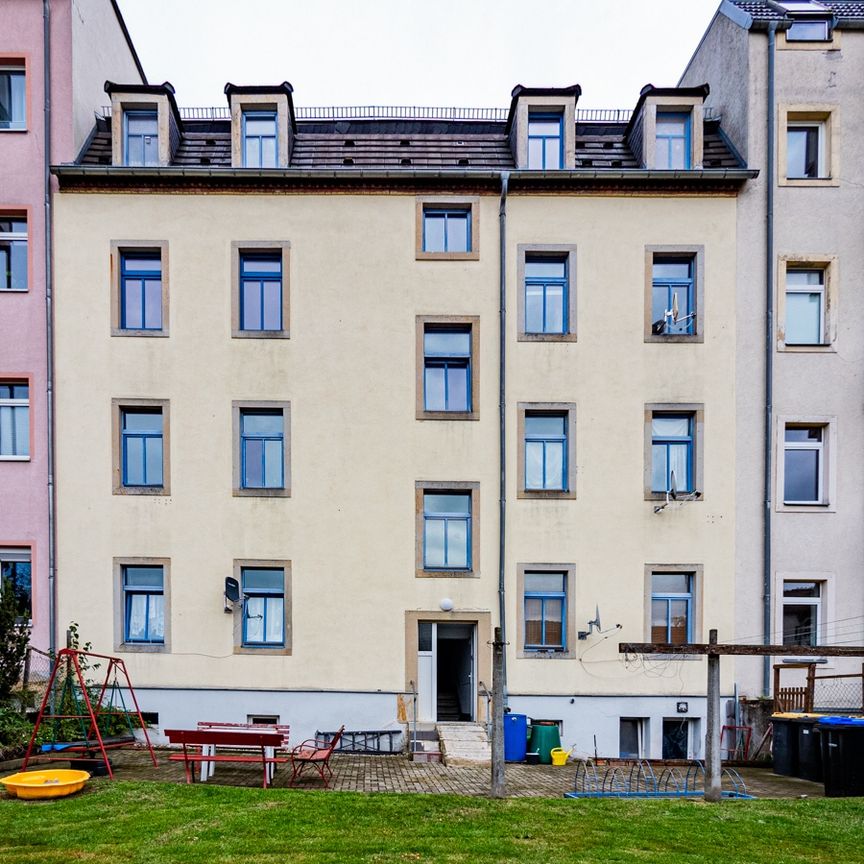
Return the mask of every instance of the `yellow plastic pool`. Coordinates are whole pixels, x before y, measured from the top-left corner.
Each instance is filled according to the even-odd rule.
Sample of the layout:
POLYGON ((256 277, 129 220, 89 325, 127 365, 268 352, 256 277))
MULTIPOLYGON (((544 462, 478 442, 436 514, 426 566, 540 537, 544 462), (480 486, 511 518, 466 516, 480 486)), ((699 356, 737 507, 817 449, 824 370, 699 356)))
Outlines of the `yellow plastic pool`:
POLYGON ((87 771, 58 769, 33 771, 19 773, 0 779, 6 790, 10 795, 28 799, 56 798, 66 796, 81 790, 91 775, 87 771))

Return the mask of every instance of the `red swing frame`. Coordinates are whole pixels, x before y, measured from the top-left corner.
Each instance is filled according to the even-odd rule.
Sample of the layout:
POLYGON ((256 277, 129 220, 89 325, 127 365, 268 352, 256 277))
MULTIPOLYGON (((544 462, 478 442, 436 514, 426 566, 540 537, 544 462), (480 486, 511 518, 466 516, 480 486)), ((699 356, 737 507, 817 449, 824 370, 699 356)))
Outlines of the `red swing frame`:
MULTIPOLYGON (((104 740, 98 725, 98 716, 109 714, 132 714, 136 716, 154 766, 158 768, 158 762, 129 676, 122 658, 67 648, 63 648, 57 653, 23 763, 22 768, 26 769, 32 755, 37 734, 44 720, 67 719, 89 720, 90 724, 85 741, 80 744, 73 744, 63 749, 63 753, 93 753, 98 750, 102 757, 85 755, 81 758, 104 762, 109 778, 113 779, 113 773, 107 750, 129 746, 133 741, 114 742, 104 740), (53 714, 48 709, 58 672, 65 661, 67 675, 74 674, 82 693, 88 713, 76 714, 53 714), (134 712, 107 710, 103 708, 104 697, 113 675, 117 677, 122 674, 134 706, 134 712), (108 662, 97 700, 91 700, 81 668, 80 658, 91 658, 108 662), (91 745, 91 738, 95 733, 95 742, 91 745)), ((69 761, 68 755, 44 755, 39 757, 51 761, 69 761)))

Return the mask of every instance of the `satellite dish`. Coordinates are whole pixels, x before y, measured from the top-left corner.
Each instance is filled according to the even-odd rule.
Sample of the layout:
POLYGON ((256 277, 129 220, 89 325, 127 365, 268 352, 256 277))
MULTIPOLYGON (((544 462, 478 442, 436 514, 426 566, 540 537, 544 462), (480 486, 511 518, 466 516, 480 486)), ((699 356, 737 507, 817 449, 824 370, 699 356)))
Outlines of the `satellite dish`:
POLYGON ((672 500, 677 500, 677 484, 674 471, 673 469, 670 473, 670 485, 669 494, 672 500))
POLYGON ((226 577, 225 582, 225 598, 232 603, 237 603, 240 599, 240 588, 238 580, 232 577, 226 577))
POLYGON ((673 323, 677 323, 679 315, 678 292, 673 292, 672 313, 672 317, 673 323))
POLYGON ((599 611, 599 605, 595 605, 595 618, 593 623, 596 627, 598 631, 602 629, 601 626, 601 621, 599 611))

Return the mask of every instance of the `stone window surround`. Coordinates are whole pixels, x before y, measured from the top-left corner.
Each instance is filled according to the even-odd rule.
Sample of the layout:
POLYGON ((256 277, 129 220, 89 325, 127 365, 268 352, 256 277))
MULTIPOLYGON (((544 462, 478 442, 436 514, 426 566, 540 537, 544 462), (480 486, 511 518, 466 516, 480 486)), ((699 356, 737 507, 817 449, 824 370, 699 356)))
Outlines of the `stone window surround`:
POLYGON ((415 481, 415 578, 480 578, 480 483, 476 481, 415 481), (424 494, 426 492, 469 492, 471 496, 471 511, 470 542, 471 554, 470 567, 466 570, 430 570, 424 568, 424 494))
POLYGON ((25 78, 25 110, 24 127, 17 129, 0 129, 0 134, 20 134, 30 131, 32 94, 31 87, 31 59, 30 52, 0 53, 0 66, 19 67, 23 70, 25 78))
POLYGON ((576 565, 571 563, 567 564, 545 563, 517 563, 517 646, 516 657, 522 659, 571 659, 577 657, 576 588, 576 565), (566 651, 529 650, 525 648, 525 572, 540 572, 565 573, 566 578, 565 615, 565 627, 566 651))
POLYGON ((777 181, 779 186, 794 187, 828 187, 839 186, 839 159, 840 144, 839 139, 839 106, 835 104, 800 104, 782 103, 778 105, 777 140, 777 181), (787 158, 787 132, 790 122, 794 125, 795 121, 823 123, 824 127, 824 137, 823 141, 826 152, 820 156, 824 163, 828 176, 815 178, 786 178, 787 158))
POLYGON ((693 481, 694 489, 701 493, 700 497, 685 503, 692 504, 705 502, 704 475, 704 458, 705 446, 704 441, 705 409, 703 403, 646 403, 644 409, 644 501, 666 501, 666 493, 652 491, 652 418, 655 413, 666 414, 693 414, 693 481))
MULTIPOLYGON (((704 564, 688 564, 646 563, 644 567, 643 594, 643 604, 644 614, 643 625, 645 642, 652 643, 651 630, 652 574, 657 573, 688 573, 692 575, 691 590, 692 595, 690 628, 692 641, 696 643, 702 642, 703 622, 704 564)), ((650 655, 659 659, 674 660, 686 659, 697 661, 703 659, 697 655, 650 655)))
POLYGON ((149 496, 170 496, 170 400, 149 398, 112 398, 111 403, 112 427, 112 493, 116 495, 149 496), (122 482, 122 432, 121 411, 128 408, 161 408, 163 427, 163 487, 125 487, 122 482))
POLYGON ((130 241, 110 241, 110 291, 111 313, 111 335, 123 337, 169 337, 169 268, 168 241, 132 240, 130 241), (161 292, 162 326, 161 330, 122 329, 120 325, 121 289, 121 255, 127 252, 159 252, 161 264, 161 292))
POLYGON ((517 499, 573 500, 577 498, 576 425, 576 403, 568 402, 518 402, 517 410, 517 499), (566 415, 567 447, 567 470, 568 488, 564 490, 530 490, 525 488, 525 423, 526 413, 536 413, 549 414, 557 413, 566 415))
POLYGON ((291 245, 290 241, 231 241, 231 338, 258 339, 290 339, 290 255, 291 245), (281 295, 282 299, 282 317, 283 329, 278 331, 240 330, 240 257, 242 252, 280 252, 282 257, 281 295))
POLYGON ((415 260, 447 260, 456 261, 479 260, 479 247, 480 243, 479 228, 479 197, 473 196, 418 196, 415 200, 415 260), (469 212, 470 226, 471 248, 468 252, 437 252, 425 251, 423 247, 424 221, 424 211, 427 206, 444 208, 463 209, 469 212))
POLYGON ((704 343, 705 301, 705 245, 681 244, 645 245, 645 300, 644 343, 704 343), (692 258, 694 265, 694 272, 695 332, 691 334, 678 334, 661 335, 652 333, 653 283, 653 268, 654 260, 656 256, 692 258))
POLYGON ((673 112, 689 114, 690 118, 690 168, 684 170, 699 170, 703 168, 704 136, 704 117, 703 98, 699 96, 690 96, 673 95, 667 96, 647 95, 643 105, 643 165, 652 168, 656 165, 656 116, 659 108, 664 112, 673 112))
POLYGON ((126 111, 147 110, 157 109, 157 121, 159 166, 168 166, 171 162, 170 138, 171 112, 168 96, 163 94, 133 93, 125 94, 114 91, 111 95, 111 121, 112 165, 117 166, 125 166, 125 153, 124 116, 126 111))
POLYGON ((575 122, 576 100, 571 93, 568 97, 552 95, 520 96, 517 103, 514 130, 516 134, 515 156, 517 168, 527 170, 528 162, 528 126, 530 113, 548 113, 561 112, 563 117, 564 153, 563 171, 573 169, 575 165, 575 122))
POLYGON ((577 245, 571 244, 525 243, 517 245, 517 341, 528 342, 577 342, 577 245), (568 321, 566 333, 525 333, 526 310, 525 305, 525 270, 526 256, 535 254, 539 256, 560 257, 567 257, 567 303, 568 321))
POLYGON ((126 653, 171 653, 171 581, 170 577, 171 559, 166 557, 119 556, 113 558, 114 636, 114 651, 126 653), (164 640, 163 644, 125 642, 125 602, 123 578, 123 570, 124 566, 146 566, 150 567, 161 566, 163 570, 164 640))
POLYGON ((777 329, 777 350, 792 353, 836 353, 838 295, 839 291, 838 256, 829 254, 795 254, 793 255, 779 255, 777 259, 776 305, 777 329), (824 321, 823 344, 813 345, 785 345, 786 298, 786 276, 788 269, 807 269, 822 270, 824 274, 823 296, 824 300, 823 317, 824 321))
POLYGON ((232 404, 232 440, 233 444, 232 471, 232 495, 236 497, 277 498, 291 497, 291 401, 255 400, 234 400, 232 404), (283 423, 283 471, 285 486, 280 488, 244 488, 241 484, 241 441, 240 426, 241 412, 254 409, 281 410, 283 423))
POLYGON ((837 460, 838 444, 837 417, 833 415, 777 415, 775 427, 775 511, 779 513, 831 513, 837 510, 837 460), (808 426, 819 426, 823 428, 822 452, 823 456, 822 466, 823 496, 824 502, 819 504, 786 504, 784 500, 785 470, 785 431, 787 426, 799 427, 808 426))
MULTIPOLYGON (((288 96, 281 92, 260 94, 245 94, 235 93, 230 96, 231 134, 231 161, 234 168, 243 167, 243 128, 242 115, 244 111, 277 111, 277 168, 289 168, 293 140, 291 135, 288 96)), ((251 169, 255 170, 269 170, 267 169, 251 169)))
POLYGON ((233 651, 234 655, 275 656, 290 656, 292 652, 293 633, 292 622, 292 562, 286 559, 243 559, 233 560, 233 577, 237 580, 241 593, 241 601, 233 606, 233 651), (283 602, 284 614, 284 646, 271 648, 261 647, 247 647, 242 644, 243 634, 242 568, 257 568, 282 569, 284 576, 283 602))
POLYGON ((417 420, 479 420, 479 403, 480 399, 479 380, 480 369, 479 356, 480 341, 479 336, 480 316, 442 315, 417 315, 416 320, 415 351, 416 355, 416 398, 415 415, 417 420), (426 411, 425 406, 425 345, 424 338, 426 325, 461 326, 470 327, 471 339, 470 377, 471 397, 471 411, 426 411))

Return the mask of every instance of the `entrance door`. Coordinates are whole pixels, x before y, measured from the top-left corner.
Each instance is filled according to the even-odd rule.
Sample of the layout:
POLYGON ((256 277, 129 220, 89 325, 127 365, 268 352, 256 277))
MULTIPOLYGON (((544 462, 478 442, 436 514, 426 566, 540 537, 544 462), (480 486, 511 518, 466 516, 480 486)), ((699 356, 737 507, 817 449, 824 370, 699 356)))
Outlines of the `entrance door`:
POLYGON ((422 721, 472 721, 475 716, 476 692, 475 648, 476 626, 475 622, 428 622, 420 621, 418 627, 418 719, 422 721))

